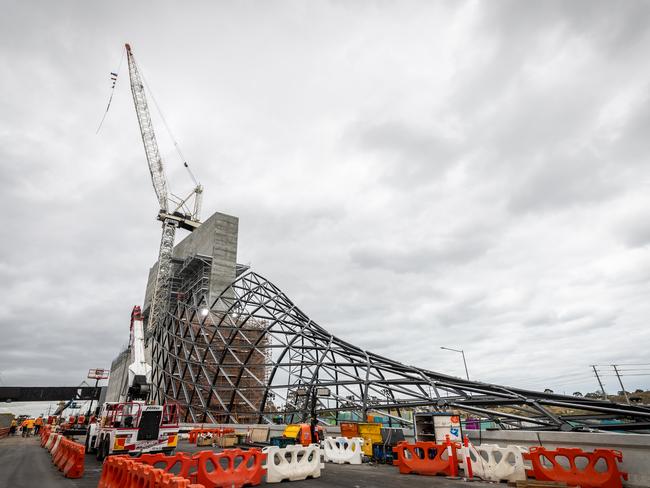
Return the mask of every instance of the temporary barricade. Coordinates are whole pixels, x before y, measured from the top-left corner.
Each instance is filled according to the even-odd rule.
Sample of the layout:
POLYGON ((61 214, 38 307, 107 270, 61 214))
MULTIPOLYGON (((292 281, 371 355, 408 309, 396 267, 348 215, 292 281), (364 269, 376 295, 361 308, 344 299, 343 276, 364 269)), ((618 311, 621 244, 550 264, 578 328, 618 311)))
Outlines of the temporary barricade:
POLYGON ((60 434, 55 434, 55 438, 53 444, 48 449, 51 455, 54 456, 60 445, 61 440, 64 436, 60 434))
POLYGON ((240 488, 246 485, 256 486, 260 484, 265 471, 263 464, 267 454, 256 448, 245 451, 240 449, 229 449, 219 453, 212 451, 202 451, 194 455, 193 459, 198 460, 196 476, 196 482, 203 485, 207 488, 240 488))
POLYGON ((206 488, 201 485, 193 484, 187 479, 177 475, 172 474, 137 461, 126 456, 110 456, 104 463, 102 473, 98 484, 98 488, 117 488, 136 487, 159 488, 206 488))
POLYGON ((116 455, 107 457, 103 463, 102 472, 98 484, 98 488, 121 488, 129 485, 126 485, 126 481, 135 462, 126 455, 116 455))
POLYGON ((198 429, 192 429, 189 433, 188 442, 195 445, 199 434, 209 434, 207 433, 215 434, 221 436, 225 434, 230 434, 236 432, 231 428, 202 428, 198 429))
POLYGON ((524 462, 523 455, 527 450, 519 446, 509 445, 506 447, 501 447, 495 444, 483 444, 476 446, 468 442, 463 448, 463 455, 460 456, 459 463, 463 469, 466 477, 471 478, 472 474, 484 480, 491 481, 506 481, 513 482, 526 480, 526 472, 524 462))
POLYGON ((52 448, 57 439, 60 434, 55 433, 51 432, 46 442, 46 443, 42 446, 50 452, 52 448))
POLYGON ((457 476, 458 461, 457 458, 457 444, 450 442, 438 444, 431 442, 427 442, 420 441, 412 444, 401 442, 394 447, 393 450, 397 457, 392 464, 398 466, 400 474, 405 474, 414 473, 422 475, 437 475, 442 474, 453 477, 457 476))
POLYGON ((176 475, 193 481, 196 475, 197 460, 182 452, 181 452, 171 456, 167 456, 161 453, 153 454, 143 454, 137 458, 137 462, 149 465, 162 470, 167 473, 173 472, 176 475))
POLYGON ((64 441, 68 440, 62 435, 59 435, 58 439, 53 448, 50 452, 52 458, 52 462, 56 464, 55 459, 56 459, 60 456, 62 452, 64 441))
POLYGON ((328 437, 323 441, 324 457, 324 461, 339 464, 362 464, 363 451, 362 450, 363 439, 359 437, 355 437, 351 439, 344 437, 328 437))
POLYGON ((278 483, 286 480, 293 481, 304 480, 308 478, 319 478, 324 465, 320 462, 320 446, 316 444, 305 447, 301 445, 291 445, 281 448, 274 446, 265 447, 263 451, 266 455, 266 483, 278 483))
POLYGON ((70 440, 62 438, 59 443, 58 448, 51 458, 53 462, 64 475, 66 478, 81 478, 84 472, 85 447, 70 440))
POLYGON ((622 452, 608 449, 596 449, 592 452, 586 452, 578 448, 558 448, 554 450, 550 450, 543 447, 531 447, 528 454, 524 454, 524 459, 530 460, 533 469, 527 470, 527 475, 542 481, 564 482, 571 486, 579 486, 583 488, 622 488, 621 478, 628 480, 628 473, 619 471, 617 462, 622 462, 622 452), (596 464, 602 460, 606 465, 607 471, 596 470, 596 464), (577 467, 576 459, 581 459, 581 467, 577 467), (586 465, 582 466, 586 460, 586 465))
POLYGON ((40 443, 41 447, 44 447, 50 436, 51 432, 51 427, 49 426, 44 426, 41 428, 40 435, 40 443))

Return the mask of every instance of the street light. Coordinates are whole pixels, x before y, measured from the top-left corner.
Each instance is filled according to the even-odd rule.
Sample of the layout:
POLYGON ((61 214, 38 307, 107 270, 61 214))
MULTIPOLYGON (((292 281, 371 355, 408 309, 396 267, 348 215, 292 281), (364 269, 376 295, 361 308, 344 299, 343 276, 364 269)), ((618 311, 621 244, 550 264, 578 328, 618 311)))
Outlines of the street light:
POLYGON ((463 350, 461 350, 455 349, 442 346, 440 348, 444 350, 447 350, 460 353, 462 354, 463 361, 465 369, 467 379, 469 382, 469 376, 465 355, 463 350))

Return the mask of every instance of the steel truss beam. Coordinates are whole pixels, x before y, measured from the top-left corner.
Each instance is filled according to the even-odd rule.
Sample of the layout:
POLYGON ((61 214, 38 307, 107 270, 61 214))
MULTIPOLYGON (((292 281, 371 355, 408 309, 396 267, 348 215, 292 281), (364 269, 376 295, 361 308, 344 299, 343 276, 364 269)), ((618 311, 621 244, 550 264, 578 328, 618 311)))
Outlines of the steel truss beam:
POLYGON ((153 375, 159 401, 178 401, 185 410, 185 421, 196 422, 242 423, 271 422, 277 416, 288 422, 308 419, 313 401, 319 418, 338 419, 341 412, 355 412, 363 418, 370 411, 385 412, 391 418, 399 417, 404 409, 459 410, 491 419, 504 428, 575 429, 598 429, 601 418, 615 419, 635 430, 650 423, 650 407, 619 404, 607 401, 552 394, 467 380, 407 365, 361 349, 330 334, 307 316, 274 284, 251 270, 239 276, 207 309, 204 297, 189 296, 175 304, 151 336, 153 375), (318 387, 328 387, 332 394, 328 397, 315 397, 318 387))

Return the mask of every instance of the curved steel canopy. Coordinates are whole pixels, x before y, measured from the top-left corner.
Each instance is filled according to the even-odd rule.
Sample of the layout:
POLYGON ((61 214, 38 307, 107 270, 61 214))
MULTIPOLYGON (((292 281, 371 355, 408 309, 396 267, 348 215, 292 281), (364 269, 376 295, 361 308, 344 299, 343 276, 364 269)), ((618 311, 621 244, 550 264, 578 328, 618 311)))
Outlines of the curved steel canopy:
POLYGON ((158 388, 158 401, 177 400, 184 408, 186 421, 224 423, 265 423, 280 415, 285 422, 306 420, 314 409, 319 418, 340 419, 342 412, 355 412, 363 418, 369 412, 382 412, 399 423, 406 409, 450 410, 457 409, 473 415, 491 419, 502 428, 526 428, 538 430, 604 429, 611 428, 641 431, 650 428, 650 408, 615 403, 608 401, 545 393, 467 380, 407 365, 364 350, 332 335, 309 318, 275 285, 256 273, 249 271, 239 276, 209 308, 202 297, 186 297, 169 312, 163 326, 157 328, 152 338, 154 381, 158 388))

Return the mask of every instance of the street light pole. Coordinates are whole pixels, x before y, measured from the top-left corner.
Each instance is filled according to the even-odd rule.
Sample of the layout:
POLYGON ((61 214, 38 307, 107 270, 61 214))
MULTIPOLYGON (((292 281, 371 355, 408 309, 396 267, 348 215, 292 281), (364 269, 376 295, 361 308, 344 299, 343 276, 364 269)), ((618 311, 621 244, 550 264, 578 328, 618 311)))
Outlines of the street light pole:
POLYGON ((440 348, 444 350, 447 350, 455 352, 461 353, 463 360, 467 380, 469 381, 469 376, 467 364, 464 352, 464 350, 460 350, 441 346, 440 348))

